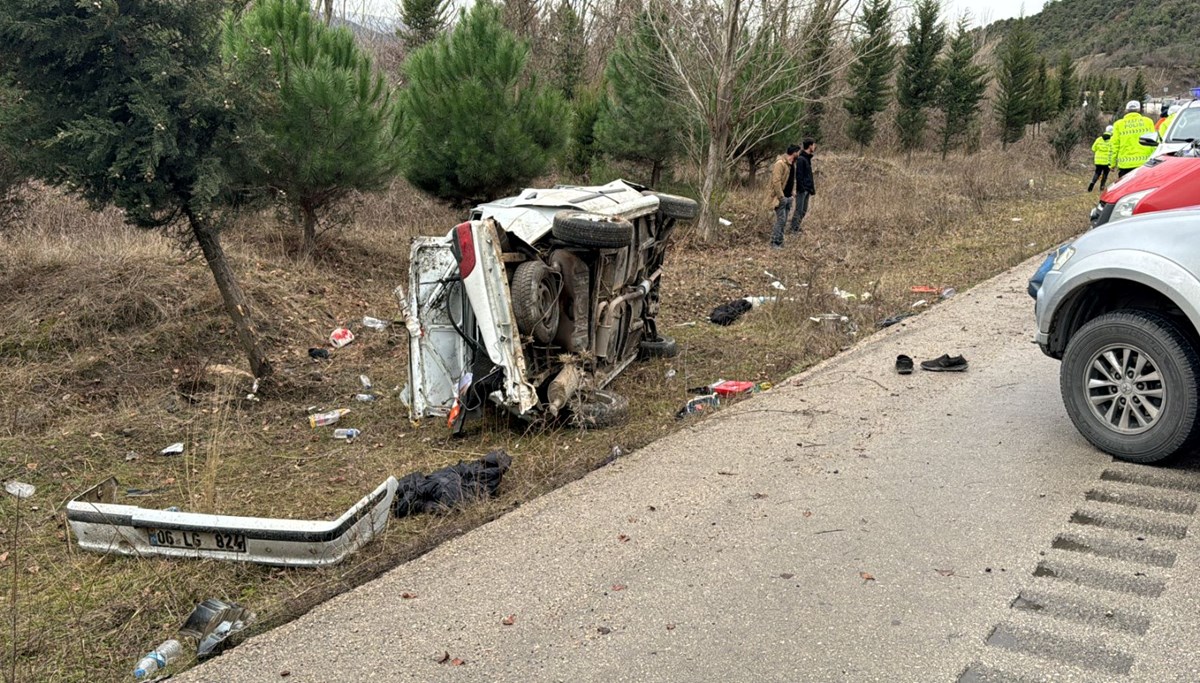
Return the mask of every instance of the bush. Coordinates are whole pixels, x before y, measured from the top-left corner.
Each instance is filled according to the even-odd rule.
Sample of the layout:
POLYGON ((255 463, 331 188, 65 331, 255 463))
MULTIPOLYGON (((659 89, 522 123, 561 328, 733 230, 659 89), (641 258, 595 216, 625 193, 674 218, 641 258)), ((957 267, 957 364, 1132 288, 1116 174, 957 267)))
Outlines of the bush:
POLYGON ((1083 139, 1085 123, 1084 118, 1075 111, 1069 110, 1060 114, 1054 119, 1048 140, 1053 150, 1053 159, 1060 168, 1065 168, 1069 164, 1072 153, 1083 139))

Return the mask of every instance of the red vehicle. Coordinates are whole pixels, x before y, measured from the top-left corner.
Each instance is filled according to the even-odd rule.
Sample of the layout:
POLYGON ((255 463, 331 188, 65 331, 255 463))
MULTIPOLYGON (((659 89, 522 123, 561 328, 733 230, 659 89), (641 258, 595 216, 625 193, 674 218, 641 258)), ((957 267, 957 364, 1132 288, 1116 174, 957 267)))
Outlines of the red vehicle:
POLYGON ((1200 206, 1200 157, 1190 156, 1166 156, 1150 160, 1146 165, 1112 185, 1100 198, 1100 202, 1091 212, 1091 222, 1094 227, 1134 216, 1152 212, 1200 206))

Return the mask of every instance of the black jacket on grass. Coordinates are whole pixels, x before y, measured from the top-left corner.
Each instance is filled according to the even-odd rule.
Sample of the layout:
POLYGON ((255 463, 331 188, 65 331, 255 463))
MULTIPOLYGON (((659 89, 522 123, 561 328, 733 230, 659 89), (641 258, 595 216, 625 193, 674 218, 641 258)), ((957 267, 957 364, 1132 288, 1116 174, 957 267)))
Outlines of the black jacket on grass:
POLYGON ((796 194, 805 193, 812 195, 816 194, 815 190, 814 177, 812 169, 812 155, 806 152, 802 152, 797 158, 794 163, 795 171, 795 180, 796 194))

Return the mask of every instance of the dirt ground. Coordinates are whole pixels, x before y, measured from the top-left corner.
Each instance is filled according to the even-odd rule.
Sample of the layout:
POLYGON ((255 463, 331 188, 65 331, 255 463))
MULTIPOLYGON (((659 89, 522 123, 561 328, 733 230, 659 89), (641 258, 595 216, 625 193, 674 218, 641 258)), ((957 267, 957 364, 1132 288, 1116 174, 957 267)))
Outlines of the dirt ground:
MULTIPOLYGON (((777 382, 871 334, 882 317, 922 311, 938 297, 910 292, 913 285, 964 289, 1082 231, 1093 196, 1083 193, 1084 166, 1067 173, 1050 169, 1045 151, 1032 145, 1002 154, 998 149, 968 158, 867 159, 830 153, 817 158, 818 189, 803 236, 779 251, 768 250, 769 221, 753 188, 732 191, 721 212, 733 224, 708 244, 683 230, 665 268, 662 328, 680 342, 681 356, 633 365, 612 387, 631 398, 634 418, 623 427, 591 432, 560 426, 530 430, 493 416, 453 439, 439 423, 412 425, 397 395, 406 380, 406 339, 402 325, 375 332, 356 324, 364 314, 389 320, 398 312, 390 290, 406 277, 408 240, 415 234, 443 234, 460 216, 400 185, 383 197, 362 199, 353 223, 323 236, 321 256, 313 263, 293 259, 294 231, 264 216, 228 233, 226 240, 271 350, 281 380, 256 401, 246 400, 248 380, 212 371, 213 364, 242 365, 209 274, 202 261, 185 259, 167 239, 121 226, 116 213, 95 214, 49 190, 32 195, 23 224, 0 235, 0 282, 7 294, 0 308, 0 478, 29 482, 39 490, 17 513, 14 497, 0 497, 0 576, 6 586, 15 576, 17 602, 4 590, 4 622, 16 614, 17 680, 78 681, 127 677, 139 656, 175 631, 197 602, 210 597, 240 602, 259 614, 255 629, 269 629, 459 533, 601 465, 616 446, 627 452, 681 426, 674 416, 690 387, 727 379, 777 382), (108 476, 151 494, 121 501, 144 506, 259 516, 331 519, 387 478, 481 456, 498 447, 515 457, 498 498, 445 516, 405 519, 337 568, 293 570, 202 561, 110 557, 79 552, 65 523, 65 503, 108 476), (310 430, 305 418, 312 406, 351 408, 343 423, 364 432, 351 444, 332 440, 329 429, 310 430), (780 297, 725 329, 706 322, 712 307, 747 294, 780 297), (359 338, 326 361, 310 360, 306 349, 327 345, 328 333, 349 323, 359 338), (361 373, 370 376, 381 399, 368 405, 353 402, 361 373), (847 323, 813 323, 810 315, 844 314, 847 323), (177 440, 186 445, 180 457, 157 454, 177 440)), ((6 671, 14 643, 8 626, 1 629, 6 671)))

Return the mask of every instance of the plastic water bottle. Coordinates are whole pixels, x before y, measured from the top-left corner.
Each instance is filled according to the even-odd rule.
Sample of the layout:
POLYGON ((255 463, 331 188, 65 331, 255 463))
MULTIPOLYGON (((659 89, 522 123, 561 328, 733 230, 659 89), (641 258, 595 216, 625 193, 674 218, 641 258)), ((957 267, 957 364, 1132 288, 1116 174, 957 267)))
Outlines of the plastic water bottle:
POLYGON ((139 661, 134 671, 135 678, 142 679, 162 669, 166 668, 171 660, 182 654, 182 644, 177 639, 170 639, 165 641, 139 661))
POLYGON ((360 430, 352 428, 341 428, 333 430, 333 439, 352 440, 356 438, 361 434, 360 430))

